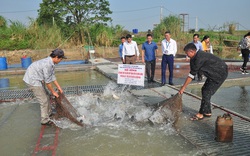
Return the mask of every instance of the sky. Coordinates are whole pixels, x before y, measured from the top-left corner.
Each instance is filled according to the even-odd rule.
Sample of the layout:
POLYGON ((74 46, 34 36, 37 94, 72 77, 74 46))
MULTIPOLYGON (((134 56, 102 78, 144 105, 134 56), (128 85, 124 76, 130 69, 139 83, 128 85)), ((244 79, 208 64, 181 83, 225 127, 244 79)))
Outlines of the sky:
MULTIPOLYGON (((126 29, 130 31, 133 29, 138 29, 138 31, 146 31, 149 29, 153 29, 155 24, 158 24, 160 21, 160 16, 165 17, 170 15, 174 15, 179 16, 182 18, 184 17, 179 14, 187 14, 184 16, 185 24, 185 30, 198 28, 218 30, 226 23, 238 23, 237 28, 241 30, 250 30, 250 23, 249 12, 250 0, 202 0, 135 0, 109 0, 110 6, 110 10, 114 12, 110 16, 113 20, 111 25, 122 25, 126 29)), ((27 25, 29 24, 28 17, 35 18, 38 16, 37 10, 39 9, 39 5, 43 0, 0 0, 0 15, 4 17, 9 20, 15 21, 17 20, 27 25)))

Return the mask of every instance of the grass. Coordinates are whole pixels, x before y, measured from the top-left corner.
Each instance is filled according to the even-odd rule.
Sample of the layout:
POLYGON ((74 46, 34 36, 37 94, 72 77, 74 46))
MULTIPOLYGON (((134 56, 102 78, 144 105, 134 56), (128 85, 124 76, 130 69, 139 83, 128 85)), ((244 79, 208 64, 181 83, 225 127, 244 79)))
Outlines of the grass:
MULTIPOLYGON (((28 26, 23 25, 21 22, 15 21, 10 21, 10 25, 8 26, 4 24, 6 20, 0 17, 0 50, 5 50, 9 51, 27 49, 54 49, 60 46, 60 48, 84 47, 85 45, 89 45, 97 47, 104 47, 107 49, 110 47, 117 47, 120 43, 120 37, 132 32, 124 30, 122 26, 118 25, 114 26, 108 26, 104 24, 97 24, 86 26, 79 27, 79 31, 73 32, 70 34, 65 34, 62 28, 56 25, 50 26, 44 25, 40 25, 34 20, 30 19, 30 25, 28 26), (81 36, 83 40, 79 41, 79 36, 81 36)), ((241 39, 243 35, 247 33, 246 31, 236 31, 231 27, 230 31, 222 31, 218 32, 212 31, 206 31, 201 29, 201 31, 196 33, 200 34, 200 40, 205 35, 210 35, 210 40, 214 48, 215 55, 225 58, 233 58, 238 59, 238 53, 236 50, 237 42, 241 39)), ((193 33, 183 33, 181 30, 181 22, 179 18, 171 15, 163 19, 161 23, 153 30, 154 41, 159 45, 162 39, 164 39, 164 33, 166 30, 170 30, 173 39, 177 40, 178 46, 178 53, 180 54, 184 53, 182 49, 188 43, 192 40, 193 33)), ((139 34, 135 34, 134 41, 136 41, 139 46, 146 41, 147 32, 139 32, 139 34)), ((106 52, 105 57, 109 57, 117 56, 113 52, 106 52)), ((103 50, 99 55, 104 55, 103 50)))

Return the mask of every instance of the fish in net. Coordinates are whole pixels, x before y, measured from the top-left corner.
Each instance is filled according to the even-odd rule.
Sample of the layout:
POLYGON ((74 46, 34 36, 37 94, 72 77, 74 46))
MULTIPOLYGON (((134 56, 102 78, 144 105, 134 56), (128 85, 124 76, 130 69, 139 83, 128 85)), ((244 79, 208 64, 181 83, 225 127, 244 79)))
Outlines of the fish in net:
POLYGON ((153 114, 148 120, 153 123, 163 123, 168 121, 174 124, 178 121, 180 114, 182 111, 182 94, 177 93, 177 94, 157 104, 159 106, 153 113, 153 114))
POLYGON ((78 117, 80 116, 77 111, 71 104, 65 96, 64 94, 59 92, 59 94, 58 92, 59 97, 54 99, 55 106, 54 106, 56 111, 55 118, 56 119, 58 119, 64 117, 68 118, 70 121, 78 125, 83 127, 84 126, 82 122, 77 120, 78 117))

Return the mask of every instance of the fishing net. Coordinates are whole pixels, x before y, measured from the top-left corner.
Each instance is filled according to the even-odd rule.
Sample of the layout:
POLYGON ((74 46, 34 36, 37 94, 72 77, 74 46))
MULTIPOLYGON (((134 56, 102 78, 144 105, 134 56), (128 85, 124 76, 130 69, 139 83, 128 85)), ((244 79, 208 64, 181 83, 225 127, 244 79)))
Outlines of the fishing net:
POLYGON ((177 94, 168 99, 165 100, 160 103, 159 102, 159 107, 155 110, 153 114, 149 119, 152 123, 162 123, 168 121, 174 124, 178 121, 180 114, 182 111, 182 94, 177 93, 177 94))
POLYGON ((68 118, 68 119, 78 125, 83 127, 83 123, 82 123, 76 119, 80 116, 77 111, 71 104, 65 96, 64 94, 59 92, 59 97, 52 100, 54 104, 53 104, 56 110, 55 119, 58 119, 64 117, 68 118))

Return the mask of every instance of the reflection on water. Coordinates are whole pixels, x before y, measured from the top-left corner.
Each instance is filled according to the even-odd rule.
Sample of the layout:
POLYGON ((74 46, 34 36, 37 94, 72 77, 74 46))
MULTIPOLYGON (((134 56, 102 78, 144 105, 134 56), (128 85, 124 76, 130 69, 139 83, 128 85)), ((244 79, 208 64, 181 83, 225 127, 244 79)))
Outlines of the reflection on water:
MULTIPOLYGON (((249 79, 248 81, 244 81, 244 84, 240 84, 243 82, 225 82, 219 90, 212 96, 211 102, 215 103, 219 105, 239 113, 246 116, 250 117, 250 98, 249 94, 250 92, 250 88, 249 79)), ((188 91, 189 91, 192 93, 201 97, 201 87, 200 85, 198 86, 189 86, 187 90, 188 91)))
POLYGON ((240 86, 241 92, 239 98, 238 102, 239 100, 239 106, 241 111, 244 111, 248 109, 249 111, 248 105, 247 107, 247 103, 249 103, 250 102, 250 98, 248 94, 248 91, 247 91, 245 86, 240 86))
MULTIPOLYGON (((108 81, 110 80, 100 73, 94 70, 85 70, 87 71, 83 71, 63 72, 56 72, 56 76, 57 80, 62 87, 70 86, 85 85, 96 85, 96 84, 100 85, 104 85, 108 83, 108 81)), ((20 89, 25 88, 27 87, 23 81, 23 75, 6 75, 8 76, 4 76, 4 79, 0 82, 0 88, 1 90, 12 89, 20 89), (4 84, 2 84, 6 82, 4 81, 3 80, 7 80, 8 78, 8 84, 4 84), (5 87, 1 87, 2 86, 6 86, 5 87), (7 85, 9 86, 7 87, 6 87, 7 85)))

